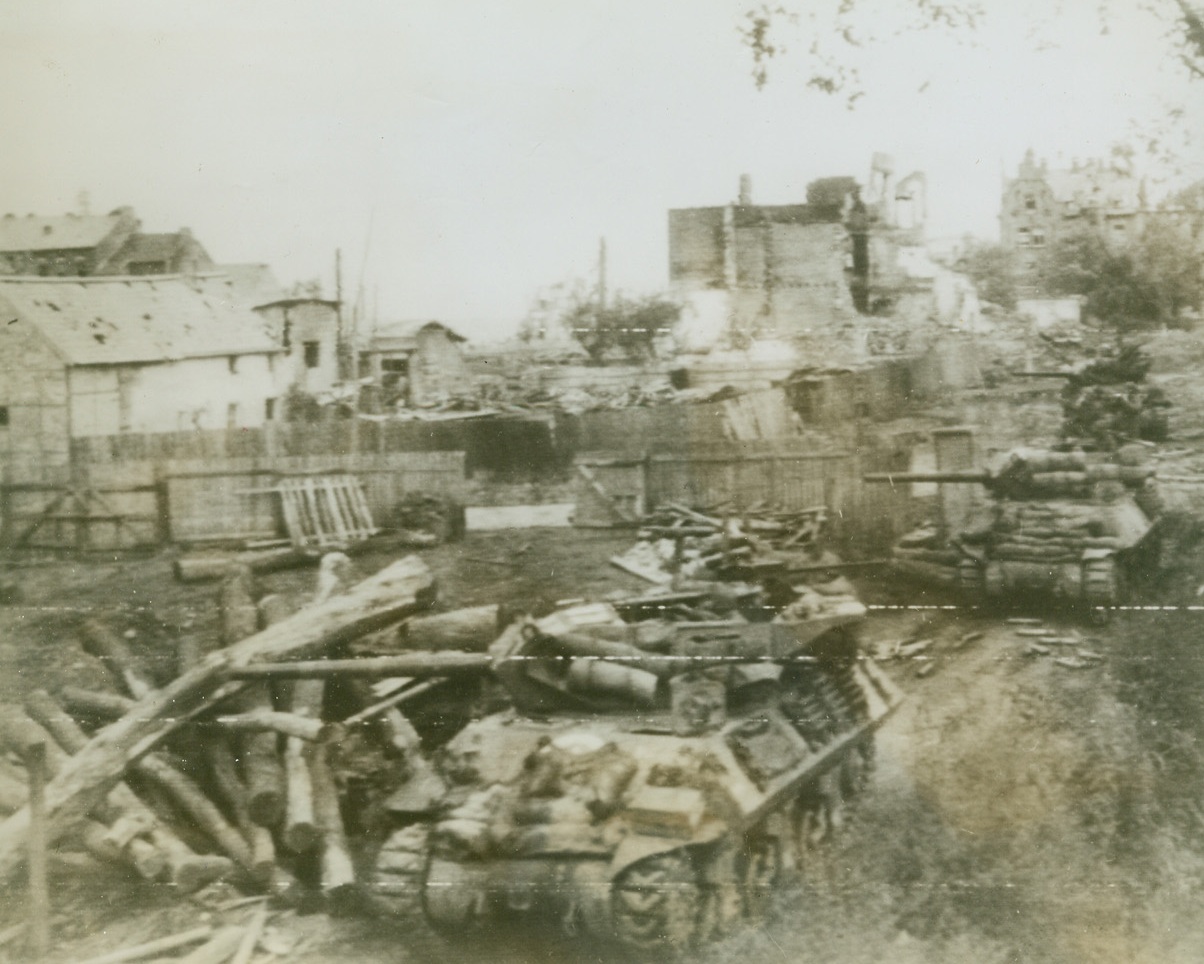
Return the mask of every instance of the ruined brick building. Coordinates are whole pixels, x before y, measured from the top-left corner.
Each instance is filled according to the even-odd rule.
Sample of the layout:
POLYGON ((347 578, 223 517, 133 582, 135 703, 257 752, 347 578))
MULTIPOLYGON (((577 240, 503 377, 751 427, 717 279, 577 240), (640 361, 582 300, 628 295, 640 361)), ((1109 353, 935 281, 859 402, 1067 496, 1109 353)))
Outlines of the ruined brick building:
POLYGON ((875 154, 869 183, 864 191, 853 177, 829 177, 809 183, 806 203, 761 206, 752 202, 750 177, 743 175, 736 203, 669 211, 669 274, 674 294, 686 303, 685 340, 689 345, 739 344, 755 338, 845 339, 865 332, 856 319, 868 314, 893 315, 915 290, 930 300, 931 282, 914 279, 899 251, 923 245, 927 182, 919 171, 896 182, 890 156, 875 154))

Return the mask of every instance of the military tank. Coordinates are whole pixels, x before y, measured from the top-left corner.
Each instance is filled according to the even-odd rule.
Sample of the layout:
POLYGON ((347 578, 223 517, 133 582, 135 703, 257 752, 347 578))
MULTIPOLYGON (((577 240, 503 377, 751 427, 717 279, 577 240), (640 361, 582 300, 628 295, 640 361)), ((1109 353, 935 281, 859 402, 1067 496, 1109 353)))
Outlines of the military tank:
POLYGON ((979 600, 1029 599, 1033 593, 1078 606, 1100 619, 1123 600, 1125 568, 1139 557, 1153 529, 1152 519, 1157 512, 1157 494, 1153 486, 1154 469, 1139 464, 1125 451, 1111 457, 1091 455, 1081 450, 1018 449, 1008 453, 994 471, 872 473, 863 478, 870 483, 924 482, 976 484, 987 490, 988 503, 955 533, 928 528, 908 534, 895 545, 892 556, 900 570, 957 588, 979 600))
POLYGON ((1153 362, 1138 345, 1125 345, 1105 350, 1093 361, 1068 371, 1034 371, 1018 372, 1022 377, 1065 379, 1060 398, 1063 412, 1062 436, 1068 441, 1077 441, 1111 452, 1130 441, 1166 442, 1170 431, 1169 417, 1171 404, 1163 389, 1146 383, 1153 362))
POLYGON ((640 955, 681 950, 718 936, 742 919, 759 915, 775 882, 842 821, 843 804, 862 788, 872 763, 873 732, 900 702, 900 694, 883 672, 859 651, 858 630, 866 609, 847 597, 825 606, 809 597, 768 623, 669 623, 652 635, 643 627, 607 627, 613 638, 573 630, 548 633, 546 621, 513 623, 492 646, 492 686, 503 688, 510 706, 468 724, 434 756, 441 794, 413 794, 404 786, 389 803, 397 826, 380 847, 371 884, 377 903, 392 913, 422 913, 439 932, 462 937, 503 922, 530 921, 640 955))

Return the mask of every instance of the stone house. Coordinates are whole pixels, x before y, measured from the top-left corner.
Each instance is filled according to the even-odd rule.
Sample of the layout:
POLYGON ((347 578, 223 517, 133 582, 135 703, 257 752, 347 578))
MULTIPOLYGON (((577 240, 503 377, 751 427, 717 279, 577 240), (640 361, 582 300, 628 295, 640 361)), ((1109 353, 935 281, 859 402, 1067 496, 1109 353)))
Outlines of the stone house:
POLYGON ((432 405, 456 395, 464 394, 471 387, 468 367, 463 356, 462 346, 467 339, 437 320, 421 323, 403 323, 378 329, 359 357, 360 377, 369 377, 382 386, 387 402, 395 401, 411 407, 432 405))
POLYGON ((255 313, 231 296, 229 280, 219 274, 199 277, 93 278, 0 277, 0 430, 0 452, 8 469, 67 464, 71 439, 115 434, 258 427, 276 417, 278 348, 255 313))
POLYGON ((339 348, 340 302, 313 297, 283 298, 254 308, 270 336, 283 353, 282 363, 278 373, 283 388, 293 387, 309 395, 320 396, 331 391, 340 378, 339 348))
POLYGON ((130 207, 120 207, 106 215, 70 214, 52 217, 7 214, 0 218, 0 274, 30 276, 154 275, 206 272, 214 267, 209 255, 186 227, 172 233, 141 233, 141 224, 130 207))

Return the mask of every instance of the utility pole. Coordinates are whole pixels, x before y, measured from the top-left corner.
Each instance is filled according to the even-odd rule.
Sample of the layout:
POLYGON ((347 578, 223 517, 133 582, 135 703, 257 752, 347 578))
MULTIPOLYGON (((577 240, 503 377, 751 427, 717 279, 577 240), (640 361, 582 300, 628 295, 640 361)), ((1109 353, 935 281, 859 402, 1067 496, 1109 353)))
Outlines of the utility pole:
POLYGON ((336 358, 341 378, 343 373, 346 333, 343 306, 342 263, 341 248, 336 248, 335 257, 336 335, 336 358))
POLYGON ((599 310, 606 310, 608 297, 607 282, 607 247, 605 237, 601 237, 599 243, 598 268, 598 287, 597 298, 599 310))

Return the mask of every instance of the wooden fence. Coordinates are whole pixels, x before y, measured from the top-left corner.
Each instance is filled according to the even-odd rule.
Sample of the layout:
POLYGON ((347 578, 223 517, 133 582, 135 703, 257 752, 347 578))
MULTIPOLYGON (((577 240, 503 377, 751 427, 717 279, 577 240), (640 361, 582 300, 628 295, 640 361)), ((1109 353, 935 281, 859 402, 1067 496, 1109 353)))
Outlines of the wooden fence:
POLYGON ((907 469, 910 455, 904 450, 824 453, 791 451, 757 452, 730 450, 699 453, 650 455, 640 459, 593 457, 579 460, 586 470, 579 479, 576 524, 584 526, 619 525, 664 503, 676 502, 692 506, 722 506, 734 513, 755 505, 795 511, 824 505, 828 510, 829 534, 835 543, 859 552, 883 551, 916 523, 926 506, 912 497, 910 486, 871 485, 860 480, 865 472, 907 469))
POLYGON ((43 476, 38 482, 10 482, 2 487, 3 544, 11 548, 106 550, 153 546, 168 542, 269 538, 283 535, 278 496, 269 490, 281 478, 309 475, 350 474, 359 479, 378 525, 386 521, 404 495, 415 492, 460 497, 465 476, 465 453, 435 451, 374 454, 225 458, 193 460, 134 460, 94 464, 43 476))

